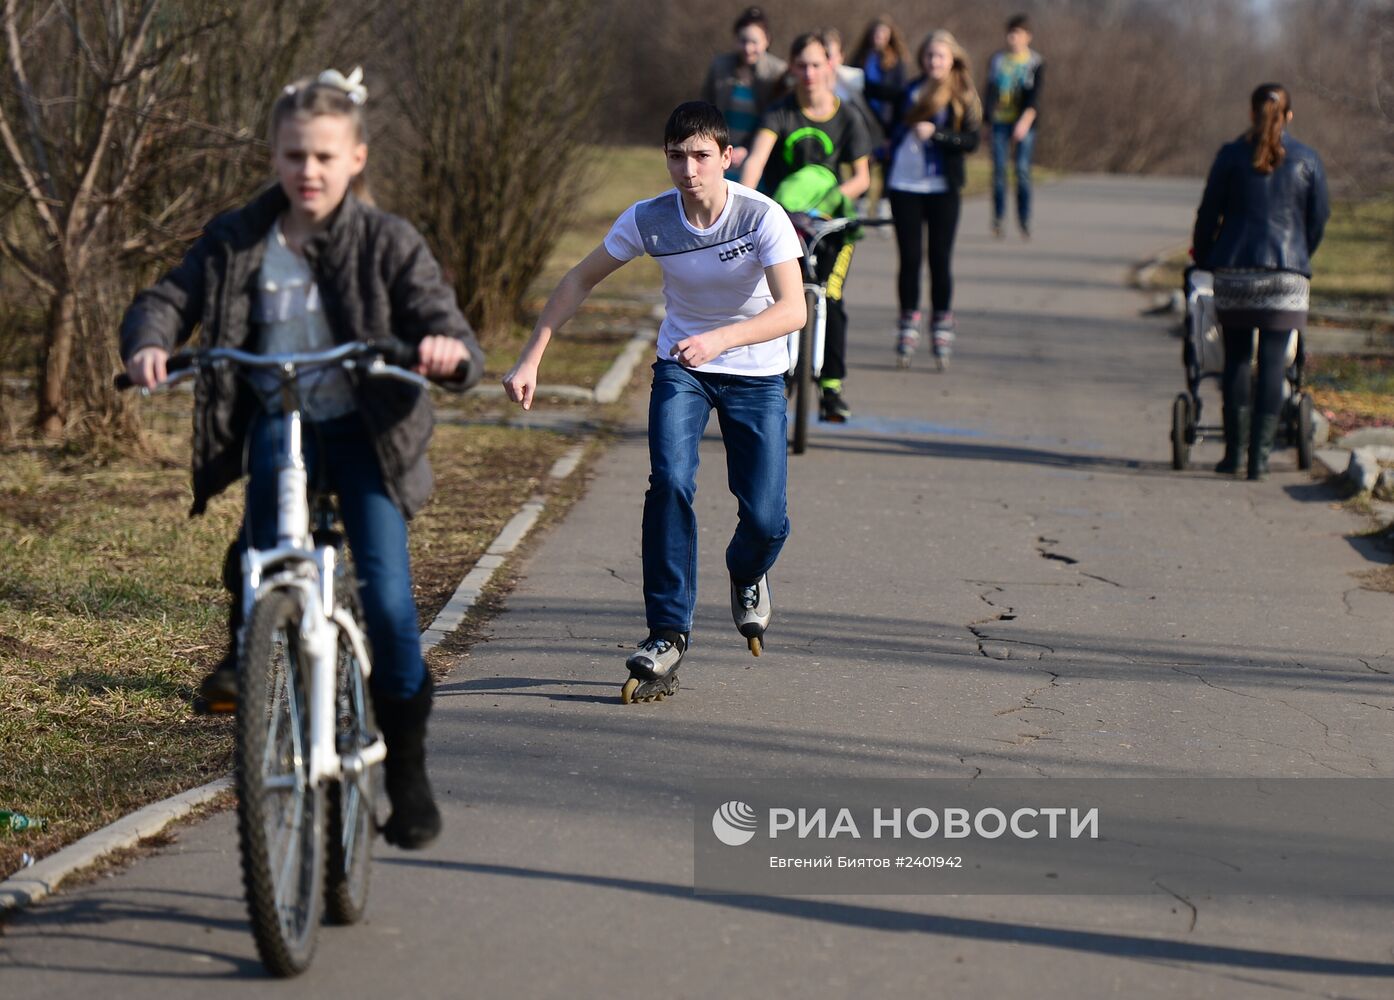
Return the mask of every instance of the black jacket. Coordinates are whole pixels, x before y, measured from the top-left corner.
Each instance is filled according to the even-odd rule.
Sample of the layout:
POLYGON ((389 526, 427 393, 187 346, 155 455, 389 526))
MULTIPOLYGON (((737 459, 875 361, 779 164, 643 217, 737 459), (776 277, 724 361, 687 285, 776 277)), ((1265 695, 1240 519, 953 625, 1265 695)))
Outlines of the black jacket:
POLYGON ((1197 264, 1205 269, 1250 268, 1291 271, 1311 277, 1310 257, 1321 241, 1330 210, 1323 164, 1315 150, 1284 135, 1285 160, 1270 174, 1261 174, 1252 165, 1253 145, 1246 136, 1222 146, 1212 165, 1196 218, 1192 244, 1197 264))
MULTIPOLYGON (((946 129, 936 129, 930 141, 937 147, 942 160, 945 178, 953 192, 961 191, 967 181, 964 156, 976 150, 979 144, 982 123, 980 114, 971 109, 957 120, 951 121, 946 129)), ((928 80, 922 75, 909 83, 902 92, 898 101, 895 124, 890 139, 890 160, 885 175, 889 178, 894 167, 894 157, 909 127, 906 123, 906 117, 912 108, 919 90, 928 80)))
MULTIPOLYGON (((431 334, 454 336, 467 343, 471 365, 469 384, 479 380, 484 356, 423 238, 407 221, 358 202, 350 193, 327 228, 306 245, 304 253, 314 275, 330 327, 337 343, 394 338, 414 344, 431 334)), ((120 348, 123 360, 149 345, 174 351, 202 324, 201 346, 255 350, 258 339, 252 315, 256 284, 267 237, 275 220, 289 205, 280 187, 274 185, 242 208, 214 218, 178 266, 136 297, 122 322, 120 348)), ((388 491, 405 516, 412 517, 428 499, 433 483, 426 452, 433 426, 432 407, 427 393, 404 383, 381 379, 357 387, 359 409, 371 434, 388 491)), ((193 514, 203 513, 208 500, 242 477, 245 435, 257 408, 252 393, 230 368, 207 372, 196 384, 193 455, 193 514)))

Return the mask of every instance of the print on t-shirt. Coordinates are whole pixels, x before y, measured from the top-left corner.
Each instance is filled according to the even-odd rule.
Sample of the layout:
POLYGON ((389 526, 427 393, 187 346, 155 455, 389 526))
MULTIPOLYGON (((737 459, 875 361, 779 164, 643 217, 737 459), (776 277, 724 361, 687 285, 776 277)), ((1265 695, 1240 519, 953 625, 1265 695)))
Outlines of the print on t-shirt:
MULTIPOLYGON (((674 189, 653 199, 636 203, 620 216, 603 242, 607 253, 624 262, 645 253, 655 258, 663 271, 666 314, 659 331, 658 358, 669 359, 674 346, 683 339, 756 316, 774 302, 763 269, 801 256, 801 245, 786 212, 768 198, 729 180, 726 206, 711 227, 699 230, 686 219, 679 192, 674 189)), ((778 338, 773 341, 730 349, 698 370, 745 375, 772 375, 785 373, 788 364, 785 340, 778 338)))

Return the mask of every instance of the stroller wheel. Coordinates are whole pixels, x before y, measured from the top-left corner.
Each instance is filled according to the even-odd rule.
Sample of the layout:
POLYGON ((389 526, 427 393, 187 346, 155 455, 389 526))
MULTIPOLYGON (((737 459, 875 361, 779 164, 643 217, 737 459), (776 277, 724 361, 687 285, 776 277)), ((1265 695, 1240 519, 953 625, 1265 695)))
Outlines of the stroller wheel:
POLYGON ((1184 470, 1188 467, 1190 449, 1194 436, 1192 402, 1188 394, 1182 393, 1176 397, 1173 404, 1171 436, 1172 448, 1172 465, 1175 470, 1184 470))
POLYGON ((1313 463, 1315 427, 1312 398, 1303 391, 1298 400, 1295 432, 1297 456, 1297 467, 1302 470, 1309 470, 1313 463))

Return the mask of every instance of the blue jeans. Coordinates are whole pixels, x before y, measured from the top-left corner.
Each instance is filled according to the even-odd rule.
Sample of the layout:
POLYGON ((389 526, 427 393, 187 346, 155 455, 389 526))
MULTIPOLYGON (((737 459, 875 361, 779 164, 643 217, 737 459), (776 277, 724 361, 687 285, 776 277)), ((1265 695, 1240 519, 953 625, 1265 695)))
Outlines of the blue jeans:
POLYGON ((787 461, 787 414, 782 375, 758 377, 697 372, 667 360, 655 362, 649 414, 650 477, 644 503, 642 549, 647 627, 690 633, 697 594, 697 527, 694 506, 700 442, 712 409, 716 410, 726 451, 728 486, 738 503, 738 523, 725 555, 731 579, 741 584, 755 582, 772 567, 789 533, 786 499, 787 461))
MULTIPOLYGON (((994 123, 992 128, 993 193, 994 219, 1000 221, 1006 216, 1007 178, 1007 163, 1012 144, 1012 132, 1015 125, 994 123)), ((1017 184, 1017 210, 1019 223, 1024 227, 1029 226, 1031 203, 1031 162, 1036 134, 1034 126, 1022 141, 1016 143, 1014 164, 1017 184)))
MULTIPOLYGON (((338 497, 339 510, 352 554, 374 662, 371 683, 374 693, 396 699, 408 699, 420 691, 426 679, 411 580, 405 519, 387 492, 368 431, 355 413, 342 418, 303 426, 303 449, 312 488, 322 474, 325 486, 338 497), (333 457, 319 469, 320 456, 333 457)), ((239 558, 249 536, 256 549, 275 546, 277 505, 276 470, 282 444, 280 418, 261 414, 250 431, 250 472, 239 558)))

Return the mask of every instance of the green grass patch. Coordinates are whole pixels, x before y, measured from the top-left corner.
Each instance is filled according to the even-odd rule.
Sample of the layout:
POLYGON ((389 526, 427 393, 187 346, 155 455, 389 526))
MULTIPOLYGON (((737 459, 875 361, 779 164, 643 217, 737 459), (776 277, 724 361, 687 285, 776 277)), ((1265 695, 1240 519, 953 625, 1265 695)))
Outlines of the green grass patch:
POLYGON ((1328 308, 1394 310, 1394 196, 1374 200, 1336 202, 1323 241, 1314 258, 1313 299, 1328 308))
MULTIPOLYGON (((240 521, 241 490, 215 500, 206 516, 190 520, 187 447, 160 468, 121 460, 99 469, 76 465, 58 449, 19 446, 0 453, 0 807, 50 819, 47 831, 0 835, 0 878, 18 869, 23 851, 42 856, 144 804, 225 774, 230 767, 232 730, 228 720, 193 717, 188 705, 199 678, 224 653, 227 599, 219 580, 223 554, 240 521)), ((441 425, 431 448, 438 483, 434 499, 412 524, 411 551, 422 624, 429 623, 519 504, 542 488, 546 471, 569 444, 561 435, 507 428, 441 425)), ((188 398, 153 399, 158 419, 187 428, 188 398)))
MULTIPOLYGON (((586 197, 573 224, 557 243, 534 287, 536 294, 544 299, 570 268, 579 262, 600 244, 618 216, 633 202, 656 196, 672 186, 665 165, 662 149, 656 144, 652 146, 629 146, 599 147, 594 151, 597 183, 586 197)), ((595 292, 596 299, 620 298, 656 293, 661 284, 661 275, 656 261, 646 256, 630 262, 609 277, 595 292)))

